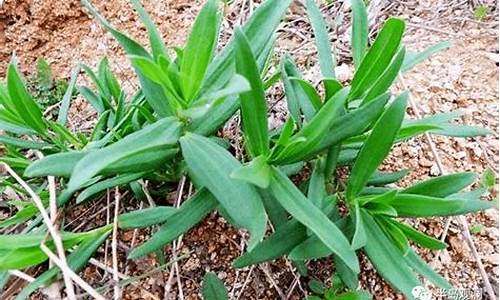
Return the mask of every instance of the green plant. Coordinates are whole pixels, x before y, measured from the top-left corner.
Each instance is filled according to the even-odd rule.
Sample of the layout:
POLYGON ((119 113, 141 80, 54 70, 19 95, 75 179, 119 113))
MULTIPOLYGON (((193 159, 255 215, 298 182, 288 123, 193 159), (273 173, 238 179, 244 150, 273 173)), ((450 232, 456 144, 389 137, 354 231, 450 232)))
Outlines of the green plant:
POLYGON ((42 58, 36 60, 36 73, 28 78, 27 83, 27 87, 35 100, 44 110, 49 107, 58 103, 67 91, 69 84, 67 80, 59 79, 54 79, 52 69, 48 62, 42 58))
POLYGON ((312 291, 313 295, 307 297, 303 300, 349 300, 347 299, 356 300, 367 300, 372 299, 370 294, 365 291, 361 290, 349 290, 345 291, 345 286, 341 279, 338 275, 334 273, 331 278, 331 286, 327 286, 322 282, 316 279, 313 279, 308 282, 309 289, 312 291))
MULTIPOLYGON (((279 78, 269 74, 269 58, 273 52, 276 28, 292 0, 268 0, 261 5, 242 28, 236 28, 234 35, 224 48, 216 53, 220 19, 216 0, 210 0, 203 6, 184 47, 175 49, 175 56, 171 57, 153 23, 137 0, 131 0, 148 32, 151 52, 113 27, 85 0, 83 5, 122 45, 130 59, 140 83, 140 90, 128 97, 110 70, 107 60, 101 60, 96 72, 87 66, 81 66, 93 82, 96 90, 81 86, 78 90, 97 111, 98 120, 92 134, 72 133, 65 127, 69 98, 64 97, 57 122, 48 121, 26 91, 14 63, 9 66, 7 87, 0 86, 0 128, 10 133, 1 137, 8 154, 0 160, 12 166, 43 194, 47 195, 45 181, 47 176, 61 177, 58 204, 62 208, 75 197, 78 204, 112 187, 127 186, 139 200, 144 197, 142 182, 147 180, 164 191, 185 175, 196 188, 196 193, 177 208, 158 206, 120 215, 119 226, 124 229, 161 225, 148 241, 130 251, 130 259, 157 252, 197 224, 209 213, 216 210, 233 225, 251 233, 246 253, 233 263, 238 268, 286 256, 302 271, 306 260, 331 256, 335 263, 338 275, 349 290, 346 295, 364 295, 357 291, 360 270, 357 251, 365 253, 381 276, 412 300, 411 288, 421 285, 416 275, 423 275, 439 287, 450 288, 449 284, 429 267, 410 247, 410 242, 434 250, 445 248, 446 244, 403 223, 400 218, 459 215, 494 207, 496 203, 479 200, 485 189, 463 192, 476 178, 471 172, 438 177, 401 189, 388 186, 406 176, 407 172, 382 173, 377 170, 394 145, 423 133, 463 137, 489 134, 487 129, 457 125, 451 121, 461 116, 459 112, 435 115, 419 120, 406 119, 405 115, 409 92, 391 95, 389 89, 398 75, 450 44, 441 43, 420 53, 407 52, 401 42, 405 24, 397 18, 388 18, 373 43, 368 43, 366 12, 363 1, 353 1, 353 59, 356 69, 352 82, 345 86, 335 79, 334 64, 324 20, 314 1, 306 1, 307 12, 315 34, 324 92, 320 93, 313 84, 301 78, 301 72, 289 54, 282 57, 279 68, 290 116, 278 130, 268 131, 266 90, 271 85, 262 78, 279 78), (215 134, 236 112, 241 116, 245 157, 241 163, 215 134), (305 165, 312 171, 304 182, 294 183, 289 176, 301 172, 305 165), (44 157, 32 162, 25 157, 24 149, 37 149, 44 157), (335 174, 339 166, 347 166, 350 171, 347 181, 335 174), (266 236, 268 221, 275 230, 266 236), (341 214, 338 207, 345 207, 348 212, 341 214)), ((23 208, 7 224, 17 224, 36 217, 36 209, 22 214, 23 208)), ((22 191, 10 178, 2 185, 22 191)), ((39 286, 38 282, 20 295, 24 298, 39 286)), ((208 274, 207 287, 220 285, 208 274)), ((343 299, 336 289, 332 299, 343 299)), ((79 267, 86 262, 79 256, 79 267)))
POLYGON ((490 11, 490 9, 488 5, 482 4, 474 8, 474 18, 479 21, 481 21, 488 16, 488 14, 490 11))
POLYGON ((203 279, 202 288, 202 295, 204 300, 222 300, 229 299, 228 294, 223 282, 218 278, 216 274, 212 273, 206 273, 203 279))

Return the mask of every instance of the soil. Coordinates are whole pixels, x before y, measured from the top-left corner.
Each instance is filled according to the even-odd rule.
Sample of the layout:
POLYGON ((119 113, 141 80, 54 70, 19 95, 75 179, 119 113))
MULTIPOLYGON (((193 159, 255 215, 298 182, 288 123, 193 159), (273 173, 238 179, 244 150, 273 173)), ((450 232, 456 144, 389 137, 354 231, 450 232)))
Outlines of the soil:
MULTIPOLYGON (((441 40, 452 40, 453 47, 429 59, 404 76, 405 85, 410 88, 413 100, 423 115, 460 109, 466 113, 459 123, 483 126, 494 131, 491 136, 466 139, 432 136, 447 172, 470 171, 482 173, 489 167, 498 174, 499 113, 498 102, 498 9, 494 1, 480 1, 491 7, 491 11, 482 21, 474 18, 473 7, 478 1, 383 1, 374 23, 378 24, 389 16, 401 17, 408 22, 405 43, 410 50, 421 50, 441 40)), ((4 76, 7 65, 14 52, 24 74, 34 73, 36 59, 43 56, 52 64, 54 75, 66 79, 78 61, 95 67, 101 57, 108 56, 113 70, 131 92, 137 84, 126 57, 114 39, 86 14, 77 0, 8 0, 0 4, 0 76, 4 76)), ((200 282, 206 271, 215 272, 224 282, 234 299, 278 299, 282 293, 298 300, 310 293, 306 284, 312 277, 327 281, 334 267, 329 259, 310 262, 311 274, 291 290, 297 273, 286 260, 280 259, 272 263, 236 271, 230 264, 244 249, 245 234, 234 229, 215 212, 184 236, 176 251, 180 276, 179 280, 174 276, 169 295, 172 299, 180 298, 180 290, 185 299, 200 299, 200 282)), ((119 252, 121 256, 119 270, 129 276, 145 275, 123 290, 123 299, 162 299, 166 294, 164 288, 169 279, 169 270, 150 273, 159 263, 153 256, 133 261, 124 259, 131 248, 149 237, 150 230, 120 232, 119 252)), ((462 236, 459 222, 453 218, 446 240, 450 247, 438 253, 418 250, 456 289, 475 290, 484 288, 477 266, 462 236)), ((307 79, 317 82, 319 72, 311 27, 307 23, 307 17, 300 5, 294 5, 286 17, 288 24, 281 28, 278 42, 279 54, 289 50, 296 58, 307 79)), ((203 0, 165 0, 161 1, 142 1, 156 23, 169 47, 182 45, 203 0)), ((411 173, 401 182, 402 186, 439 174, 438 167, 426 139, 422 137, 405 142, 396 147, 381 169, 388 170, 411 169, 411 173)), ((467 215, 469 226, 481 225, 481 230, 472 236, 491 282, 496 287, 499 279, 498 210, 494 209, 479 214, 467 215)), ((337 75, 346 82, 353 75, 349 54, 349 30, 343 24, 349 20, 348 3, 337 1, 323 9, 332 28, 331 37, 337 53, 337 75)), ((127 0, 94 1, 98 10, 114 25, 142 43, 147 44, 147 34, 127 0)), ((105 197, 69 211, 67 218, 74 220, 73 228, 85 229, 106 223, 107 215, 112 209, 105 197)), ((404 299, 378 277, 367 260, 362 258, 362 287, 370 291, 376 299, 404 299)), ((80 98, 72 106, 70 123, 74 129, 84 130, 92 125, 94 113, 80 98)), ((227 8, 223 31, 244 20, 257 3, 241 6, 245 1, 235 0, 227 8)), ((273 109, 270 119, 271 125, 283 122, 284 102, 280 87, 274 87, 268 95, 273 109)), ((104 286, 111 281, 111 274, 92 265, 80 273, 93 287, 104 286)), ((431 220, 410 220, 411 224, 433 236, 441 237, 446 219, 436 218, 431 220)), ((110 242, 94 256, 97 260, 110 265, 110 242)), ((121 211, 138 209, 137 201, 125 196, 121 211)), ((238 134, 229 124, 223 133, 237 143, 238 134)), ((173 258, 170 245, 166 250, 167 260, 173 258)), ((488 198, 498 198, 497 187, 488 198)), ((112 286, 103 291, 112 298, 112 286)), ((44 297, 41 292, 32 297, 39 300, 44 297)), ((414 117, 416 112, 409 108, 408 115, 414 117)), ((405 89, 400 81, 396 90, 405 89)), ((173 200, 175 193, 164 198, 173 200)))

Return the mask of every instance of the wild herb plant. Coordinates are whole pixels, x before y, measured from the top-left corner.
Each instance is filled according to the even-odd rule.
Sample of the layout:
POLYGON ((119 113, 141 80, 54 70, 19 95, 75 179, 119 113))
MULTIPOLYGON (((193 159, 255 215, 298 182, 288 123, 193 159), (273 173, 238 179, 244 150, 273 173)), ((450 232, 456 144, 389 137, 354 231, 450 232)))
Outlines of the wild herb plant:
MULTIPOLYGON (((151 51, 112 27, 87 0, 83 0, 84 7, 113 35, 126 51, 139 80, 140 90, 128 97, 110 70, 106 60, 102 60, 96 72, 86 66, 81 66, 94 83, 96 90, 82 86, 78 90, 98 112, 98 122, 90 135, 72 133, 65 126, 69 101, 64 97, 58 122, 47 121, 26 90, 14 64, 9 65, 6 87, 0 87, 0 128, 10 133, 1 137, 8 154, 0 159, 14 168, 46 195, 45 176, 61 177, 58 203, 62 208, 75 196, 77 204, 113 187, 128 185, 140 199, 143 179, 160 183, 177 181, 185 175, 196 188, 196 193, 176 208, 165 206, 152 207, 123 214, 119 219, 120 229, 139 228, 162 224, 152 237, 129 253, 130 259, 156 252, 193 227, 215 209, 233 225, 249 232, 247 252, 234 262, 236 269, 286 256, 305 275, 307 260, 331 256, 341 281, 352 295, 364 296, 365 292, 357 291, 360 268, 357 252, 363 252, 383 278, 412 300, 412 288, 420 284, 420 274, 441 288, 450 288, 449 284, 420 258, 410 246, 410 242, 434 250, 446 248, 446 244, 407 225, 401 218, 461 215, 494 207, 496 203, 479 200, 485 188, 468 192, 462 191, 475 181, 476 174, 461 173, 437 177, 400 189, 391 186, 409 172, 382 173, 377 170, 394 145, 423 133, 462 137, 488 134, 487 129, 453 124, 460 112, 440 114, 418 120, 405 118, 409 92, 391 94, 390 88, 399 75, 449 44, 441 43, 420 53, 407 52, 401 41, 405 26, 403 20, 392 18, 387 20, 373 42, 369 42, 366 12, 363 1, 353 0, 352 55, 355 71, 352 81, 347 86, 336 79, 334 70, 335 64, 324 19, 314 0, 306 1, 307 13, 315 35, 324 93, 303 78, 291 55, 283 56, 278 67, 287 102, 288 118, 278 130, 269 131, 266 94, 269 58, 273 52, 276 29, 292 0, 269 0, 260 5, 244 26, 236 29, 228 44, 219 51, 217 46, 221 19, 216 0, 209 0, 201 10, 184 47, 175 49, 175 56, 171 57, 154 24, 137 0, 131 0, 148 32, 151 51), (215 134, 235 114, 240 114, 245 156, 243 163, 235 158, 215 134), (306 167, 312 170, 304 182, 296 183, 289 178, 306 167), (31 163, 24 149, 37 149, 44 157, 31 163), (336 168, 345 165, 350 171, 347 180, 337 176, 336 168), (269 222, 274 230, 268 234, 269 222)), ((25 253, 28 258, 16 265, 1 259, 0 270, 33 266, 47 259, 43 253, 31 260, 39 239, 33 238, 45 231, 44 226, 34 226, 25 234, 0 236, 8 242, 17 239, 30 241, 20 248, 11 243, 5 251, 15 257, 25 253)), ((69 256, 70 265, 80 269, 108 234, 109 227, 94 230, 100 234, 98 240, 90 233, 68 233, 68 240, 76 239, 81 243, 69 256), (94 237, 88 245, 81 240, 88 236, 94 237)), ((17 298, 22 299, 57 275, 57 268, 52 268, 27 287, 17 298)), ((34 211, 26 218, 19 217, 17 222, 23 222, 36 216, 34 211)), ((4 185, 17 189, 13 181, 7 178, 4 185)), ((219 284, 209 276, 207 286, 219 284)), ((68 249, 75 245, 68 241, 68 249)))

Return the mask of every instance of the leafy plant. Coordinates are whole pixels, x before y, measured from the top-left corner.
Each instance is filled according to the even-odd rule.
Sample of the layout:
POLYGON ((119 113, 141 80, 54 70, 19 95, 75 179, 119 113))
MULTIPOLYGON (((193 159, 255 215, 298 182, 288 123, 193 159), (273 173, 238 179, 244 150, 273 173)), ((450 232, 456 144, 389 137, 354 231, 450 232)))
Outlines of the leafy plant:
MULTIPOLYGON (((101 60, 96 70, 84 65, 80 66, 93 83, 94 88, 81 86, 77 89, 97 112, 98 119, 92 133, 74 133, 65 127, 69 103, 78 72, 76 71, 62 100, 57 123, 44 118, 39 106, 27 91, 14 62, 9 65, 6 85, 0 85, 0 128, 8 133, 0 137, 7 153, 0 160, 10 165, 35 187, 45 205, 49 202, 45 182, 47 176, 61 177, 58 202, 61 209, 74 198, 80 204, 115 186, 128 187, 139 200, 145 197, 143 182, 147 181, 162 193, 169 190, 185 175, 197 191, 179 207, 157 206, 122 214, 119 219, 119 228, 128 229, 160 225, 148 240, 131 251, 129 260, 156 252, 193 227, 215 209, 233 225, 250 233, 247 251, 233 263, 238 268, 286 256, 302 269, 306 260, 332 256, 338 276, 348 291, 343 294, 336 286, 318 293, 326 299, 364 299, 365 293, 358 290, 359 261, 357 251, 365 254, 383 278, 412 300, 412 287, 421 285, 418 278, 421 274, 440 288, 450 288, 449 284, 429 267, 411 248, 411 243, 434 250, 446 248, 446 244, 404 223, 401 218, 461 215, 494 207, 497 203, 480 200, 485 189, 462 191, 475 181, 475 173, 461 173, 432 178, 403 189, 393 187, 407 172, 382 173, 377 170, 394 145, 423 133, 463 137, 489 134, 486 129, 451 123, 461 115, 455 112, 414 120, 405 117, 409 92, 392 95, 390 88, 399 75, 450 44, 442 43, 418 53, 407 52, 402 44, 405 23, 399 19, 389 17, 372 43, 368 41, 368 24, 363 1, 353 1, 352 56, 356 69, 352 82, 345 86, 335 79, 335 62, 324 21, 315 2, 308 0, 305 5, 315 34, 324 93, 303 78, 291 55, 285 55, 277 68, 283 85, 289 112, 288 118, 278 130, 269 131, 265 78, 279 78, 269 73, 268 62, 273 52, 276 29, 292 0, 267 0, 258 7, 245 25, 235 29, 234 35, 223 49, 216 52, 221 20, 216 0, 208 0, 201 10, 184 47, 171 52, 138 0, 131 1, 148 32, 150 50, 112 27, 87 0, 82 4, 122 45, 138 77, 141 89, 128 96, 112 72, 106 59, 101 60), (240 115, 245 155, 240 162, 216 132, 236 114, 240 115), (347 179, 335 175, 338 166, 345 166, 350 171, 347 179), (34 161, 27 159, 27 150, 37 150, 41 158, 34 161), (301 172, 302 182, 294 182, 290 176, 301 172), (275 230, 266 236, 268 221, 275 230), (310 174, 301 171, 305 165, 311 170, 310 174)), ((4 250, 6 255, 12 250, 16 257, 33 256, 28 261, 0 260, 0 269, 31 267, 47 259, 34 248, 40 241, 34 237, 46 230, 37 225, 26 229, 29 236, 7 235, 3 239, 29 241, 27 245, 4 250)), ((80 269, 110 231, 108 227, 100 227, 92 241, 79 238, 90 233, 68 233, 67 247, 77 246, 68 258, 72 267, 80 269)), ((20 210, 0 225, 6 227, 38 217, 32 204, 13 202, 20 210)), ((223 284, 208 273, 203 286, 204 297, 220 299, 223 284)), ((19 298, 24 299, 38 287, 56 277, 57 269, 50 269, 22 291, 19 298)), ((25 196, 24 192, 8 177, 1 185, 25 196)), ((491 186, 491 177, 483 185, 491 186)))
POLYGON ((484 4, 481 4, 474 8, 474 18, 479 21, 481 21, 488 16, 488 14, 490 11, 490 9, 488 5, 484 4))

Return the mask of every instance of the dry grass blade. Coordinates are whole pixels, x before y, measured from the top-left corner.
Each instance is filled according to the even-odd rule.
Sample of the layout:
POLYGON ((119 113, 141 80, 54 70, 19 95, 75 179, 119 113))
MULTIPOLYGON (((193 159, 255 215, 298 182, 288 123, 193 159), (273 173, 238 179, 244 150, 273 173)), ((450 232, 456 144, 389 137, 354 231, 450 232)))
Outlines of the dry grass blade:
MULTIPOLYGON (((26 190, 32 199, 40 213, 44 222, 45 223, 52 238, 56 247, 60 261, 58 265, 62 271, 64 280, 66 287, 66 291, 69 299, 76 299, 73 285, 71 279, 70 273, 72 272, 67 263, 64 250, 64 247, 60 236, 53 224, 40 198, 20 176, 6 163, 2 163, 2 164, 10 175, 26 190)), ((52 202, 55 201, 55 196, 51 196, 48 201, 52 202)), ((51 206, 56 206, 56 204, 52 203, 51 206)))
POLYGON ((41 244, 40 248, 62 271, 65 267, 66 274, 76 283, 90 295, 98 300, 105 300, 105 298, 101 295, 86 282, 63 263, 45 244, 41 244))
POLYGON ((22 279, 28 282, 32 282, 36 279, 31 276, 21 271, 17 270, 10 270, 7 272, 12 275, 22 279))
POLYGON ((114 287, 114 299, 117 300, 121 298, 121 291, 120 287, 118 283, 119 282, 118 259, 117 245, 118 235, 118 218, 120 206, 120 200, 121 194, 117 186, 115 189, 115 204, 113 224, 112 243, 112 250, 113 272, 113 279, 115 284, 114 287))

